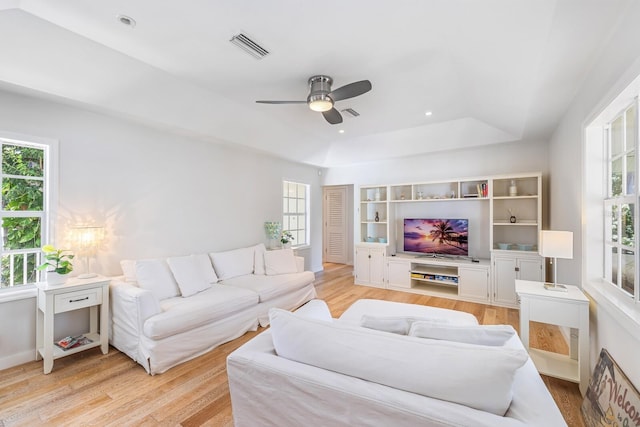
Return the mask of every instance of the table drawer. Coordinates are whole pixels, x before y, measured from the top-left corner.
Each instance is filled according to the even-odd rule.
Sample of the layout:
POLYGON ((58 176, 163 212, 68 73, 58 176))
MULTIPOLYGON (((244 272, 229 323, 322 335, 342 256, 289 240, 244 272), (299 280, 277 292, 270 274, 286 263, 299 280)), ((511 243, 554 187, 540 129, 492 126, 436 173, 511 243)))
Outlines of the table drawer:
POLYGON ((55 295, 54 304, 54 313, 59 313, 97 305, 102 303, 102 293, 101 288, 92 288, 94 289, 89 289, 71 292, 55 295))
POLYGON ((574 303, 555 300, 546 300, 532 299, 529 301, 530 307, 529 320, 545 323, 576 328, 580 327, 580 321, 581 305, 574 303))

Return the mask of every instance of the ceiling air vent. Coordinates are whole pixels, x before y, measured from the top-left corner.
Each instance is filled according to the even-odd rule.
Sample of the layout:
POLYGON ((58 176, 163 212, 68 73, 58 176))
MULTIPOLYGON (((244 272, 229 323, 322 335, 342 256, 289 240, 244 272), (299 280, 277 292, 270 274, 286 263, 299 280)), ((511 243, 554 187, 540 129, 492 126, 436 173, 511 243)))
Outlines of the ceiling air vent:
POLYGON ((351 108, 347 108, 340 111, 352 117, 357 117, 361 114, 351 108))
POLYGON ((231 42, 242 49, 246 52, 252 56, 257 59, 262 59, 270 53, 266 49, 261 46, 244 34, 240 33, 232 37, 231 42))

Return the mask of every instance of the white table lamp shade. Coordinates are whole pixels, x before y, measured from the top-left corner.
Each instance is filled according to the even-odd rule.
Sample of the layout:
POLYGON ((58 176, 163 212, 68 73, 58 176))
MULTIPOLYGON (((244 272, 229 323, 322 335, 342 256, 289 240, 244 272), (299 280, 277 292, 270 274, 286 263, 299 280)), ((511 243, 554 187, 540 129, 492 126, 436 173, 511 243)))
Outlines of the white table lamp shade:
POLYGON ((85 253, 93 254, 103 239, 104 233, 104 227, 92 226, 76 226, 71 228, 71 238, 75 251, 80 254, 87 254, 85 253))
POLYGON ((76 226, 71 228, 71 239, 74 250, 78 256, 84 256, 85 273, 78 276, 80 278, 90 278, 95 277, 98 275, 90 272, 89 258, 95 254, 100 244, 104 237, 104 227, 96 226, 76 226))
POLYGON ((565 290, 565 286, 556 284, 557 280, 557 258, 568 259, 573 259, 573 233, 568 231, 562 231, 544 230, 540 232, 539 241, 539 254, 543 257, 548 258, 552 258, 553 272, 553 277, 554 279, 552 289, 565 290))
POLYGON ((544 257, 552 258, 573 259, 573 232, 565 231, 560 231, 544 230, 540 232, 539 247, 539 254, 544 257))

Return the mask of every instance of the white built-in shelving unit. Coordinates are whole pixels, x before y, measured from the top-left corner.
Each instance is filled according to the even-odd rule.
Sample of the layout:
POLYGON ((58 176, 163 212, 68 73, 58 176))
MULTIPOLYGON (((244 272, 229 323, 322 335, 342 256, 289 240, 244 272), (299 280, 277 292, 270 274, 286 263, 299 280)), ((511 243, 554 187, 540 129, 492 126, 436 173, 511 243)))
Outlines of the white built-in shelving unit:
POLYGON ((423 182, 361 186, 359 194, 359 212, 360 226, 356 232, 355 283, 514 307, 517 306, 514 284, 516 279, 543 280, 543 261, 537 253, 538 238, 542 225, 542 173, 523 173, 506 175, 423 182), (474 218, 473 235, 487 237, 475 239, 476 251, 484 256, 477 259, 465 258, 426 258, 401 253, 402 223, 408 212, 419 212, 425 217, 446 217, 448 211, 461 212, 474 218))

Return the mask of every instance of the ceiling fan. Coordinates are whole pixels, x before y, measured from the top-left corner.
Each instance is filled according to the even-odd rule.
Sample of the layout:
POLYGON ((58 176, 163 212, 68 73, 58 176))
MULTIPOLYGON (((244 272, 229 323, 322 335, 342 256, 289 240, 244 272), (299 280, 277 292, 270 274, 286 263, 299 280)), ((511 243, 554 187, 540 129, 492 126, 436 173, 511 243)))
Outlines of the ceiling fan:
POLYGON ((256 103, 269 104, 308 104, 309 108, 314 111, 321 112, 326 120, 331 124, 337 124, 342 123, 343 119, 338 110, 334 108, 334 103, 338 101, 355 97, 363 94, 371 90, 372 86, 370 80, 363 80, 348 84, 331 91, 333 81, 331 77, 323 75, 316 75, 308 79, 309 89, 309 94, 306 101, 276 101, 262 100, 256 101, 256 103))

